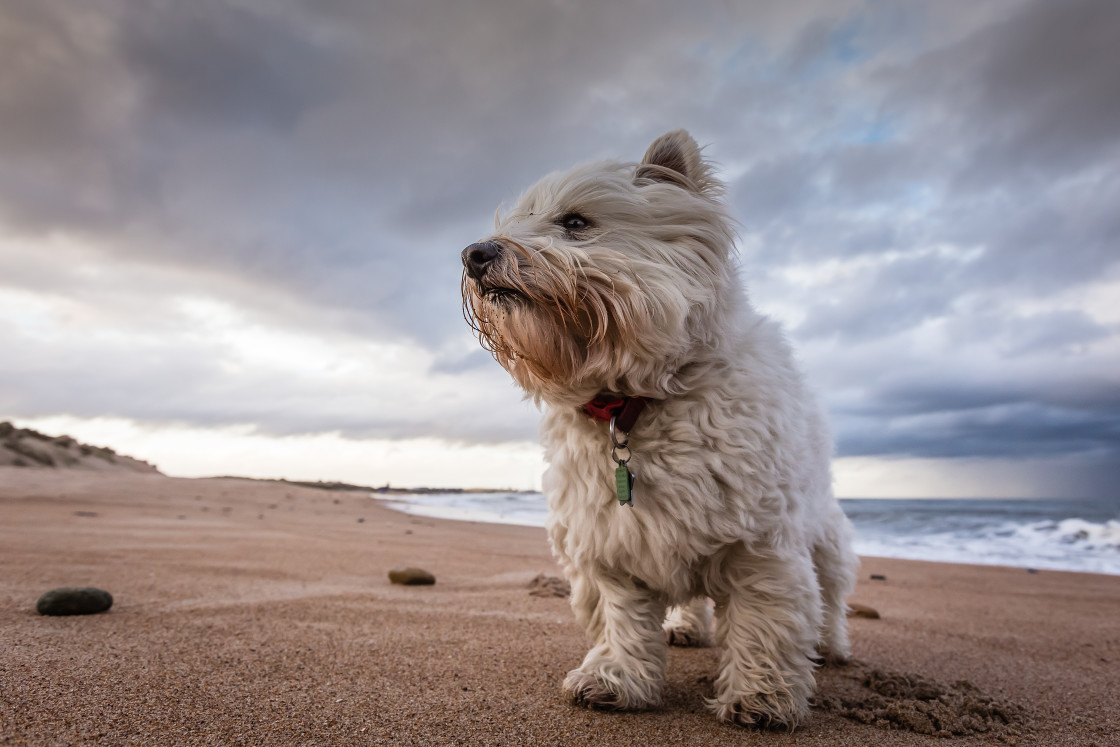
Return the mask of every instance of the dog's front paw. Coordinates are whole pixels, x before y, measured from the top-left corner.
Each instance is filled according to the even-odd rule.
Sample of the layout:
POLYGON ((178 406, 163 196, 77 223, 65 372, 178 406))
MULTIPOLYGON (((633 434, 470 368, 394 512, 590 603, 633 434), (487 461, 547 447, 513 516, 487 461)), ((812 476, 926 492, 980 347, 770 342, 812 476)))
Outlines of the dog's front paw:
POLYGON ((563 691, 568 702, 574 705, 583 706, 591 708, 612 710, 620 708, 620 701, 617 695, 611 691, 603 681, 593 674, 574 669, 566 677, 563 684, 563 691))
POLYGON ((747 727, 792 731, 805 722, 809 715, 809 702, 790 693, 789 692, 756 693, 732 700, 719 698, 709 701, 709 705, 720 721, 747 727))
POLYGON ((659 701, 657 694, 648 688, 630 689, 621 682, 610 682, 593 673, 577 669, 568 673, 563 684, 564 694, 568 702, 574 705, 603 710, 641 710, 657 705, 659 701))

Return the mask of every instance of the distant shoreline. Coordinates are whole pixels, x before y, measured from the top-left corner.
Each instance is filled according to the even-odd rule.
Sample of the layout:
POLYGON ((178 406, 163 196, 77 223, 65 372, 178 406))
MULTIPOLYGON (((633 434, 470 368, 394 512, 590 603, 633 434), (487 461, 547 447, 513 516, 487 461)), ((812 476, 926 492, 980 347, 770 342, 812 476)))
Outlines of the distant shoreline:
POLYGON ((376 494, 395 494, 400 495, 417 494, 421 495, 432 494, 470 494, 487 493, 536 494, 540 492, 536 490, 520 490, 508 488, 476 488, 440 487, 394 487, 387 485, 376 487, 333 481, 302 481, 279 478, 257 478, 232 475, 220 475, 194 479, 230 479, 283 484, 293 486, 335 491, 358 492, 368 492, 376 494))

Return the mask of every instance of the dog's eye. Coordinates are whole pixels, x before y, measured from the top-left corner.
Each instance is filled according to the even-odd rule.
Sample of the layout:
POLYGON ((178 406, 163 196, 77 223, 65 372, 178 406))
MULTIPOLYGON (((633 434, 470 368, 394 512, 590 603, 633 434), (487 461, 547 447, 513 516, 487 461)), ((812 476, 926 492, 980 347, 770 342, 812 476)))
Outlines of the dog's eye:
POLYGON ((589 222, 582 216, 575 213, 569 213, 564 216, 560 222, 564 229, 570 232, 577 232, 589 227, 589 222))

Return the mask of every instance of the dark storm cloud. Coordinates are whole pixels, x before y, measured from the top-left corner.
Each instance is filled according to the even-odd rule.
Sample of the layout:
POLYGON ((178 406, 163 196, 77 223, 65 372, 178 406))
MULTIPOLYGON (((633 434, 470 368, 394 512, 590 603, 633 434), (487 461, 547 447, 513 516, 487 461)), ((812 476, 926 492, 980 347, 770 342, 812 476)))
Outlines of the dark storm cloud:
POLYGON ((443 4, 334 2, 325 4, 122 2, 103 0, 75 13, 68 3, 15 2, 4 10, 6 82, 0 93, 0 152, 9 166, 0 180, 0 213, 8 226, 35 235, 64 229, 98 236, 111 251, 173 264, 210 265, 220 272, 245 274, 324 304, 356 311, 366 333, 410 337, 423 344, 458 333, 457 249, 485 231, 495 207, 544 172, 580 159, 618 153, 637 158, 644 143, 618 134, 636 122, 612 97, 660 102, 661 85, 683 89, 688 77, 704 74, 703 65, 668 42, 677 34, 682 45, 703 38, 721 14, 667 9, 652 17, 619 5, 597 11, 601 22, 587 25, 579 8, 558 4, 443 4))
POLYGON ((458 300, 459 249, 488 232, 494 209, 546 172, 595 157, 638 158, 651 137, 680 125, 690 128, 729 177, 729 200, 744 235, 744 278, 763 308, 791 309, 791 335, 804 348, 837 416, 840 453, 931 456, 1082 453, 1117 462, 1117 326, 1058 299, 1120 276, 1120 79, 1111 49, 1120 34, 1120 6, 1109 1, 916 3, 898 7, 839 2, 722 4, 547 2, 225 2, 8 0, 0 14, 0 235, 30 245, 64 235, 89 246, 87 253, 53 263, 0 256, 0 285, 75 301, 117 320, 140 320, 177 334, 178 316, 143 313, 175 295, 217 295, 260 321, 313 334, 409 345, 428 353, 427 377, 467 377, 474 387, 401 413, 346 390, 329 399, 308 382, 229 375, 221 349, 199 340, 137 351, 126 366, 90 346, 80 357, 9 330, 4 349, 20 351, 20 365, 6 368, 0 409, 27 416, 65 412, 219 424, 251 421, 270 434, 338 430, 351 435, 438 435, 466 439, 531 438, 532 416, 502 417, 503 404, 518 399, 501 371, 470 340, 458 300), (119 269, 139 264, 155 269, 134 276, 119 269))
MULTIPOLYGON (((1104 464, 1120 465, 1120 379, 1115 372, 1118 329, 1069 307, 1026 312, 1088 282, 1115 280, 1120 270, 1120 181, 1113 164, 1120 162, 1120 81, 1110 49, 1120 30, 1120 6, 1103 2, 1049 3, 1015 3, 951 41, 910 57, 885 48, 868 60, 857 80, 863 119, 849 117, 841 107, 816 129, 847 134, 822 144, 818 136, 790 137, 776 152, 755 160, 730 190, 753 250, 743 261, 757 295, 784 289, 781 302, 802 312, 792 335, 803 343, 828 342, 817 369, 833 368, 837 356, 857 360, 846 376, 829 376, 841 455, 892 454, 925 457, 1087 455, 1104 464), (790 262, 809 267, 833 260, 849 263, 847 270, 808 290, 781 278, 790 262), (937 334, 939 357, 914 353, 915 346, 937 334), (893 383, 882 372, 896 371, 893 383)), ((819 24, 807 32, 789 63, 798 70, 812 69, 833 52, 842 25, 819 24)), ((842 101, 843 83, 827 77, 809 82, 827 100, 842 101)))
MULTIPOLYGON (((1044 350, 1016 350, 1012 356, 996 351, 1002 342, 997 340, 986 346, 960 342, 962 353, 948 352, 933 363, 900 352, 887 366, 873 366, 885 358, 865 355, 863 376, 848 374, 841 377, 844 382, 829 396, 841 456, 891 455, 922 457, 1012 457, 1045 459, 1057 455, 1081 455, 1120 467, 1120 392, 1110 360, 1087 360, 1075 353, 1054 355, 1044 350), (986 348, 987 355, 982 357, 975 352, 986 348)), ((1080 325, 1081 319, 1055 321, 1080 325)))
POLYGON ((938 413, 897 424, 887 429, 876 428, 873 423, 865 423, 846 440, 840 452, 841 456, 863 456, 885 454, 927 457, 1046 457, 1058 455, 1090 453, 1099 450, 1116 451, 1120 446, 1120 410, 1090 413, 1020 404, 949 413, 938 413))
POLYGON ((1009 182, 1030 178, 1047 184, 1055 176, 1097 166, 1120 147, 1120 78, 1115 73, 1114 43, 1120 32, 1120 11, 1114 3, 1100 0, 1074 0, 1065 3, 1035 2, 1018 4, 1005 19, 988 24, 956 43, 931 51, 904 67, 884 74, 890 82, 890 101, 898 111, 919 111, 927 140, 942 142, 941 157, 956 159, 954 183, 966 188, 1007 186, 1009 182))
MULTIPOLYGON (((1100 417, 1115 419, 1120 410, 1120 392, 1103 381, 1084 381, 1080 390, 1056 391, 1046 386, 1050 378, 1032 381, 1024 378, 1001 381, 992 376, 986 381, 965 380, 959 375, 946 372, 941 382, 913 380, 886 383, 881 387, 882 399, 864 408, 861 414, 900 417, 1003 411, 1016 417, 1025 409, 1049 410, 1053 414, 1064 412, 1082 414, 1070 416, 1070 421, 1100 417)), ((1071 373, 1066 380, 1071 382, 1075 377, 1071 373)))
POLYGON ((119 46, 125 65, 132 70, 150 109, 169 119, 168 126, 208 119, 226 124, 290 130, 310 110, 334 97, 343 71, 332 56, 328 43, 258 9, 233 6, 213 0, 184 3, 154 1, 138 12, 123 13, 119 46))

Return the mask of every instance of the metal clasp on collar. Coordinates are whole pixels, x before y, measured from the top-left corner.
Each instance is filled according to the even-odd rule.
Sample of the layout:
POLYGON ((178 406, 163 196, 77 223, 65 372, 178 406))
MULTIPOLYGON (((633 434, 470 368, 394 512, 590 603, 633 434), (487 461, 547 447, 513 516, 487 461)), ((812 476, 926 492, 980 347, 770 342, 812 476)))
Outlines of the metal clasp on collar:
POLYGON ((615 471, 616 489, 616 497, 620 505, 633 506, 633 488, 636 477, 627 465, 633 455, 628 447, 629 433, 624 433, 620 442, 616 428, 617 415, 612 415, 609 426, 609 431, 612 445, 611 452, 611 459, 618 465, 615 471), (625 458, 620 456, 620 450, 625 452, 625 458))

